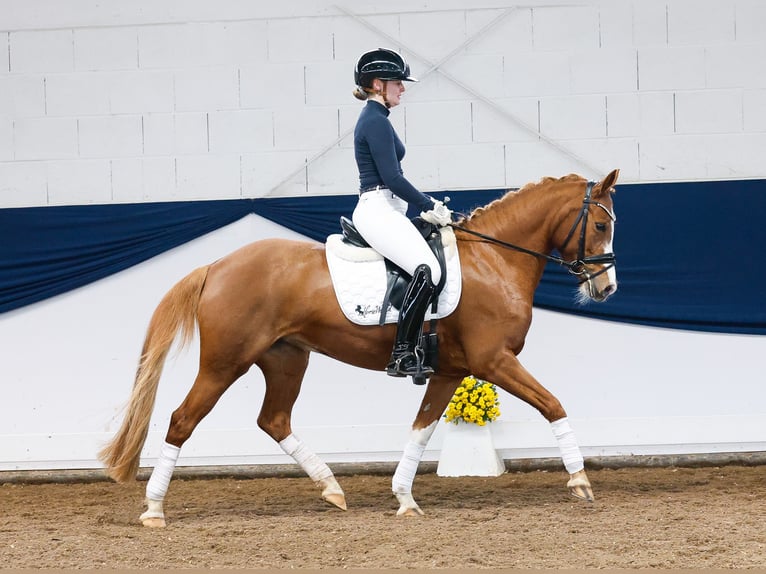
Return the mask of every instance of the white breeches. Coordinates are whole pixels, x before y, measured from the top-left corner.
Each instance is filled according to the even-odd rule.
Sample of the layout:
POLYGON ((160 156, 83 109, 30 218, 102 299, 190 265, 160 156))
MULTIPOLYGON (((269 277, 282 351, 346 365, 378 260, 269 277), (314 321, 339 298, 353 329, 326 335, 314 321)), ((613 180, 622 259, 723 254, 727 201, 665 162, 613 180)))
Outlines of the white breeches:
POLYGON ((352 216, 353 223, 360 233, 373 249, 412 275, 418 266, 425 264, 430 268, 432 282, 437 285, 441 279, 441 272, 438 261, 423 238, 406 215, 408 203, 387 190, 375 190, 362 193, 352 216))

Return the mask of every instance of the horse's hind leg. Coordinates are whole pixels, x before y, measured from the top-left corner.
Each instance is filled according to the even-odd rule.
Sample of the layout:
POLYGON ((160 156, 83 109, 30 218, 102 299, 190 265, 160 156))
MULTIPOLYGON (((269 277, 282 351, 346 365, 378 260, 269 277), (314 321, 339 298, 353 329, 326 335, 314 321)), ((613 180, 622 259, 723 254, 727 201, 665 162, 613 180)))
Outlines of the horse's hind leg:
POLYGON ((214 372, 201 368, 191 389, 180 406, 172 414, 165 442, 162 446, 159 458, 146 485, 146 498, 147 510, 139 517, 145 527, 164 527, 166 523, 163 508, 163 502, 173 474, 181 447, 191 435, 198 424, 210 411, 222 395, 237 378, 246 372, 247 368, 243 367, 237 370, 231 369, 227 372, 214 372))
POLYGON ((290 455, 301 467, 322 491, 322 498, 329 503, 343 510, 347 509, 345 496, 330 468, 293 433, 291 427, 291 411, 300 391, 304 374, 308 364, 309 352, 305 350, 284 342, 278 342, 259 358, 257 364, 263 372, 266 384, 266 389, 263 403, 258 419, 258 426, 275 440, 286 454, 290 455))
POLYGON ((396 516, 419 516, 424 514, 415 501, 412 495, 412 487, 418 467, 427 444, 433 433, 441 416, 459 384, 456 380, 435 375, 430 380, 411 430, 410 439, 406 445, 403 454, 392 479, 392 490, 400 505, 396 516))

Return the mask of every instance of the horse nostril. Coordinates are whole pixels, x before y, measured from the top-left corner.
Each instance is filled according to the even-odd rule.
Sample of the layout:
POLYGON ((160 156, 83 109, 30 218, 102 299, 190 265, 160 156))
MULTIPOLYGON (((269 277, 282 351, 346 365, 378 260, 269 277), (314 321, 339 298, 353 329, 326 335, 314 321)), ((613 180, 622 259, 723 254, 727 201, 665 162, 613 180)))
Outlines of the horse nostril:
POLYGON ((616 287, 615 285, 610 283, 611 284, 607 285, 603 292, 604 297, 608 297, 616 291, 616 287))

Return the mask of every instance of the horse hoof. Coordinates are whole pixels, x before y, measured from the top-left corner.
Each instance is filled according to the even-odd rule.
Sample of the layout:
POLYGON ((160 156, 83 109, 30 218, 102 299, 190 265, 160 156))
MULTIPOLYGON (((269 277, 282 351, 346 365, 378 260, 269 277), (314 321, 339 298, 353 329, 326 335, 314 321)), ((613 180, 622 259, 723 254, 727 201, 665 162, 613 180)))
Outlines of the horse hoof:
POLYGON ((592 489, 590 483, 584 470, 581 470, 571 475, 571 477, 567 484, 570 494, 576 498, 589 502, 593 502, 594 500, 592 489))
POLYGON ((339 493, 332 493, 323 495, 323 499, 328 503, 342 510, 347 511, 347 506, 346 501, 344 495, 339 493))
POLYGON ((424 512, 420 508, 416 506, 415 508, 409 507, 404 507, 400 508, 397 512, 397 517, 416 517, 423 516, 424 512))
POLYGON ((164 518, 150 517, 151 518, 146 518, 142 520, 143 526, 150 528, 161 528, 166 527, 166 522, 164 518))

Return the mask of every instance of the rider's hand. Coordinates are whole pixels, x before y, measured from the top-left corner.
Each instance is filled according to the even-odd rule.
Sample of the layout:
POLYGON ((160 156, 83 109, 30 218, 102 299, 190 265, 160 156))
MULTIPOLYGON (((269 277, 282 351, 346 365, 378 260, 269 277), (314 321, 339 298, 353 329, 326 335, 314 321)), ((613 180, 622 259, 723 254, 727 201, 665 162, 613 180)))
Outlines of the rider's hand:
POLYGON ((445 226, 452 222, 452 213, 442 201, 434 200, 434 204, 431 210, 421 212, 420 217, 429 223, 439 226, 445 226))

